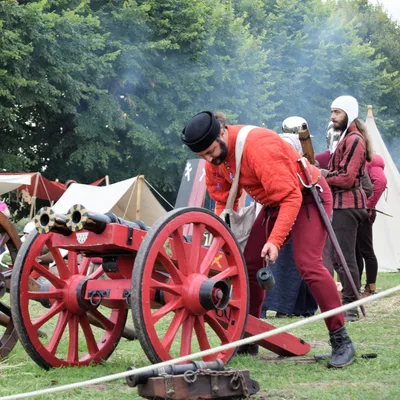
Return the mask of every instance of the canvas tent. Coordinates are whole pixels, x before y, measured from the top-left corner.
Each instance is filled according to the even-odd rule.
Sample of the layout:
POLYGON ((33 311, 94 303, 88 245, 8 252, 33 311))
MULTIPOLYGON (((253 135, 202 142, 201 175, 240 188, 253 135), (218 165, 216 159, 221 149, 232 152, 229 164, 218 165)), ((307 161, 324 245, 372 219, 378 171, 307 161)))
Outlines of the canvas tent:
POLYGON ((376 207, 378 210, 393 216, 389 217, 378 213, 373 229, 374 241, 374 247, 378 262, 380 272, 395 272, 400 271, 400 247, 399 243, 400 235, 399 229, 400 219, 400 177, 399 172, 381 136, 374 119, 372 111, 372 106, 368 106, 368 112, 366 120, 366 125, 372 141, 374 151, 384 159, 385 163, 385 174, 387 178, 387 189, 380 199, 376 207))
POLYGON ((143 221, 146 225, 151 226, 158 218, 166 213, 165 209, 161 205, 152 193, 144 180, 142 175, 107 186, 100 187, 75 183, 71 185, 58 201, 52 208, 56 213, 65 214, 69 208, 76 204, 81 204, 89 210, 93 212, 100 213, 113 212, 119 217, 130 221, 137 220, 143 221))
MULTIPOLYGON (((26 191, 31 205, 30 218, 32 218, 36 205, 36 199, 46 200, 50 202, 51 204, 59 199, 66 190, 66 186, 58 181, 52 181, 42 176, 41 172, 31 172, 27 173, 0 173, 0 195, 13 190, 26 191)), ((104 177, 94 182, 90 185, 98 185, 105 179, 104 177)))
POLYGON ((27 190, 32 197, 50 201, 55 201, 59 199, 66 190, 65 185, 56 181, 51 181, 42 176, 40 172, 33 172, 29 173, 0 173, 0 195, 1 195, 11 190, 19 189, 20 190, 27 190))

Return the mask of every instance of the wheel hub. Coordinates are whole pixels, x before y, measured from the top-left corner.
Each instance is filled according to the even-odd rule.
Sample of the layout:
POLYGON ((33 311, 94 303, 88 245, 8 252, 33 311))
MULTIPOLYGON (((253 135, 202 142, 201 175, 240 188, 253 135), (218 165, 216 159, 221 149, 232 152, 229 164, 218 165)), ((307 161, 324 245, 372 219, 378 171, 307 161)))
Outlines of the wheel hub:
POLYGON ((63 300, 65 304, 67 310, 72 312, 72 313, 80 315, 90 308, 92 308, 89 303, 83 299, 84 297, 87 278, 81 275, 73 275, 65 282, 67 283, 63 289, 63 300))
POLYGON ((211 310, 224 310, 227 306, 231 297, 231 291, 229 286, 225 281, 209 279, 203 275, 199 274, 193 274, 188 277, 183 286, 183 291, 182 296, 185 307, 192 313, 197 315, 201 315, 211 310))

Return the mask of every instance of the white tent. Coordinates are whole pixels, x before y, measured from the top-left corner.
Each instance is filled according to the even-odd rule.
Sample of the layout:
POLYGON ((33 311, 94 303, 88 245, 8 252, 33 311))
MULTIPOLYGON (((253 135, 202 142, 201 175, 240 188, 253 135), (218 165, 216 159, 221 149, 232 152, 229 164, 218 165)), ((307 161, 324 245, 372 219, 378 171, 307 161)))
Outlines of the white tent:
POLYGON ((0 184, 0 195, 2 195, 18 188, 22 185, 27 185, 31 184, 31 175, 33 174, 21 174, 19 175, 15 174, 11 174, 9 175, 4 175, 1 177, 0 184))
POLYGON ((52 208, 56 213, 65 214, 71 206, 78 204, 82 205, 91 212, 101 213, 114 212, 117 216, 130 221, 137 220, 143 221, 146 225, 150 226, 161 216, 167 212, 165 210, 154 196, 145 182, 143 176, 138 176, 133 178, 109 185, 100 187, 75 183, 70 186, 67 190, 52 208))
POLYGON ((374 247, 378 262, 380 272, 395 272, 400 271, 400 233, 399 229, 400 219, 400 177, 399 172, 383 140, 375 123, 372 111, 372 106, 368 106, 368 112, 366 122, 367 129, 371 137, 374 151, 384 159, 385 163, 385 174, 387 178, 387 189, 380 199, 376 207, 378 210, 393 216, 389 217, 378 213, 373 229, 374 239, 374 247))

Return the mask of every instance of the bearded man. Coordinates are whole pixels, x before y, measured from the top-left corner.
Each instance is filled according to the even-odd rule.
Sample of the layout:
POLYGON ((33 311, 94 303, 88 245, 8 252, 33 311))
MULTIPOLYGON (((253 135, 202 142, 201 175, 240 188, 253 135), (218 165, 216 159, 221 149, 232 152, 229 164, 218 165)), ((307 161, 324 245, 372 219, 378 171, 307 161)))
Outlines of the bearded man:
MULTIPOLYGON (((324 174, 333 194, 333 214, 332 225, 356 287, 360 289, 360 277, 356 255, 356 247, 360 224, 367 218, 366 204, 367 200, 361 181, 365 170, 366 161, 371 161, 373 155, 370 140, 365 126, 358 118, 358 102, 353 96, 341 96, 334 100, 331 106, 331 120, 333 124, 333 129, 341 132, 338 140, 334 143, 328 169, 324 174)), ((347 304, 357 299, 347 279, 342 266, 332 253, 335 270, 338 272, 343 287, 342 298, 343 304, 347 304)), ((345 312, 345 320, 351 322, 359 319, 358 309, 352 309, 345 312)))
MULTIPOLYGON (((265 292, 257 282, 256 273, 263 265, 264 258, 268 256, 271 262, 276 261, 280 249, 291 236, 295 262, 300 274, 309 287, 322 312, 341 306, 334 280, 322 263, 322 253, 326 236, 326 232, 322 219, 309 191, 303 187, 299 177, 306 181, 299 161, 300 155, 276 133, 268 129, 255 127, 250 131, 244 143, 236 205, 243 188, 257 202, 265 207, 257 217, 244 252, 250 286, 250 314, 259 318, 265 292)), ((216 202, 216 211, 219 215, 224 210, 236 170, 235 155, 235 147, 238 134, 243 125, 227 125, 224 117, 219 113, 218 120, 213 112, 205 111, 193 116, 184 129, 181 140, 196 154, 206 160, 206 183, 209 194, 216 202)), ((343 313, 324 320, 329 331, 332 354, 327 366, 340 368, 350 364, 354 361, 355 350, 344 325, 343 313)), ((330 215, 332 210, 332 199, 330 190, 325 180, 321 177, 320 184, 323 189, 321 194, 326 212, 330 215)), ((238 353, 258 354, 258 346, 253 344, 239 348, 238 353)), ((321 174, 318 168, 307 164, 315 182, 321 174)))

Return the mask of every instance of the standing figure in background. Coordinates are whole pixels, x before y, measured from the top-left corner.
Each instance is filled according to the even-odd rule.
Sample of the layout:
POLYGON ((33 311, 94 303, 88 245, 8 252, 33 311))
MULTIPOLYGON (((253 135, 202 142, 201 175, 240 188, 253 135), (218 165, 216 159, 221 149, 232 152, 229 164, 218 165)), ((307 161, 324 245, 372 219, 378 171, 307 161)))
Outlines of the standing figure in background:
MULTIPOLYGON (((262 318, 266 318, 266 314, 268 310, 276 312, 276 318, 284 318, 290 316, 304 316, 306 317, 314 315, 318 306, 307 285, 300 275, 296 266, 293 255, 293 247, 290 240, 282 249, 276 262, 271 266, 271 270, 274 275, 275 281, 275 287, 267 292, 263 304, 261 315, 262 318)), ((307 124, 306 120, 300 117, 294 116, 285 119, 282 124, 282 134, 279 136, 288 143, 299 153, 299 158, 303 153, 300 140, 297 132, 302 128, 303 124, 307 124)))
MULTIPOLYGON (((331 106, 331 119, 335 130, 342 131, 339 139, 333 146, 333 150, 329 163, 329 171, 325 170, 324 174, 333 194, 333 214, 332 225, 346 261, 351 275, 356 287, 360 289, 360 278, 356 255, 357 238, 360 225, 367 216, 366 205, 367 199, 361 184, 361 179, 364 173, 366 161, 372 161, 372 152, 371 145, 365 125, 358 118, 358 102, 353 96, 341 96, 334 100, 331 106)), ((343 287, 342 298, 342 303, 347 304, 356 300, 356 295, 353 291, 342 266, 336 258, 336 254, 331 254, 334 267, 340 278, 343 287)), ((359 319, 358 309, 354 308, 345 312, 345 321, 355 321, 359 319)))
POLYGON ((364 296, 368 296, 376 292, 376 281, 378 269, 378 264, 373 245, 373 225, 376 218, 376 212, 375 207, 386 188, 387 184, 387 179, 384 172, 385 163, 382 157, 377 154, 373 154, 373 160, 365 165, 373 187, 372 195, 368 197, 367 206, 368 217, 364 220, 360 226, 357 241, 357 260, 360 277, 361 280, 365 260, 366 282, 364 290, 364 296))

